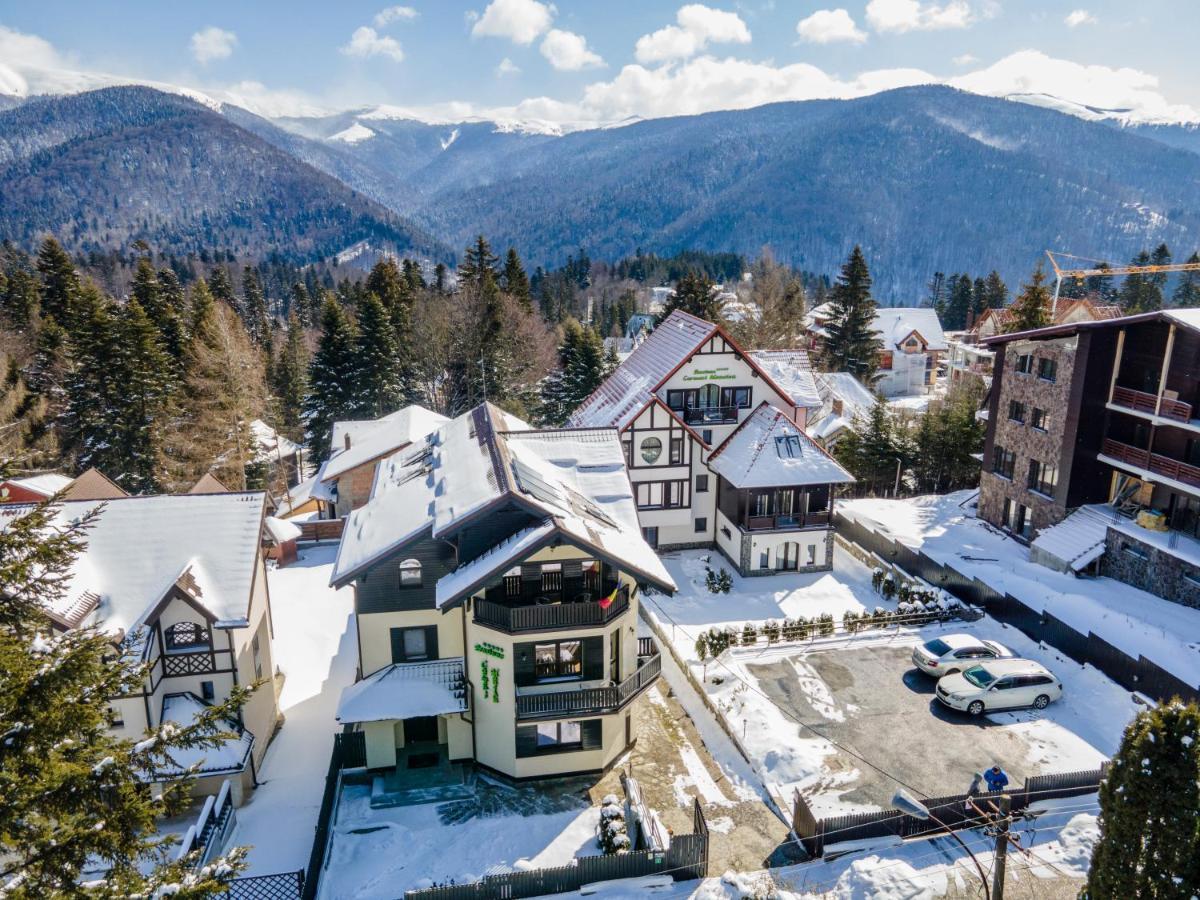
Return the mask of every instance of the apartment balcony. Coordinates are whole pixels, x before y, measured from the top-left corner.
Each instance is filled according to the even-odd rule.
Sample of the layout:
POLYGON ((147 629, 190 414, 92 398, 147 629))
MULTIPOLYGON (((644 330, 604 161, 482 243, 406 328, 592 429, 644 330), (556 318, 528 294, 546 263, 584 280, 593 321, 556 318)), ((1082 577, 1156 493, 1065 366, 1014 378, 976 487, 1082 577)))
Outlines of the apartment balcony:
POLYGON ((161 655, 164 676, 174 677, 206 674, 214 671, 213 658, 212 653, 207 652, 175 652, 161 655))
POLYGON ((830 523, 830 515, 829 511, 792 515, 747 516, 742 527, 745 531, 792 530, 817 527, 828 527, 830 523))
POLYGON ((1112 405, 1142 413, 1188 424, 1192 420, 1193 408, 1190 404, 1163 396, 1160 407, 1158 395, 1118 386, 1114 388, 1111 401, 1112 405))
POLYGON ((547 631, 558 629, 600 627, 607 625, 627 612, 630 606, 629 587, 624 585, 618 589, 613 583, 594 591, 563 592, 538 595, 530 599, 477 599, 474 604, 474 623, 511 634, 547 631), (612 594, 617 589, 616 597, 607 608, 601 607, 599 600, 612 594))
POLYGON ((1200 488, 1200 468, 1169 457, 1123 443, 1107 437, 1102 443, 1101 454, 1133 467, 1138 468, 1195 488, 1200 488))
POLYGON ((561 718, 568 716, 590 716, 608 714, 621 710, 639 696, 657 680, 661 672, 661 655, 652 638, 638 638, 638 668, 619 684, 602 687, 541 693, 519 694, 516 699, 516 714, 518 720, 561 718))
POLYGON ((739 408, 735 406, 714 406, 710 407, 694 407, 682 409, 682 417, 687 425, 713 425, 737 423, 739 408))

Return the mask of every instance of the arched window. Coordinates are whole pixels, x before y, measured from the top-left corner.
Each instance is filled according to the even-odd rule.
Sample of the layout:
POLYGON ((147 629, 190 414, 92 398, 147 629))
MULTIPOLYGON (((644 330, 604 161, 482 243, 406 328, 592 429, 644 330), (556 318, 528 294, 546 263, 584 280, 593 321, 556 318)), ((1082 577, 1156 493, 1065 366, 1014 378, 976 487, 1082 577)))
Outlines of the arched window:
POLYGON ((208 646, 209 638, 207 630, 199 624, 187 621, 175 623, 165 630, 164 637, 167 650, 180 650, 208 646))
POLYGON ((655 463, 660 456, 663 448, 662 440, 657 437, 649 437, 642 440, 640 447, 641 456, 646 463, 651 464, 655 463))
POLYGON ((421 562, 415 559, 405 559, 399 566, 401 588, 414 587, 421 587, 422 581, 421 562))

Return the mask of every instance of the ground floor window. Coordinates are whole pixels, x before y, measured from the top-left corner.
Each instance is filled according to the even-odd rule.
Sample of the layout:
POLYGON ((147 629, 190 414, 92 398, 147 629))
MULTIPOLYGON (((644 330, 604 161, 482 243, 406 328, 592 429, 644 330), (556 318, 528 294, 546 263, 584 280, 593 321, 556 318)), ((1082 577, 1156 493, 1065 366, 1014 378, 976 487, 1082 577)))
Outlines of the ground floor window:
POLYGON ((794 571, 798 568, 799 562, 799 544, 795 542, 786 542, 778 548, 776 555, 776 569, 782 571, 794 571))
POLYGON ((516 726, 516 757, 522 758, 540 755, 594 749, 602 746, 603 732, 601 719, 536 723, 516 726))

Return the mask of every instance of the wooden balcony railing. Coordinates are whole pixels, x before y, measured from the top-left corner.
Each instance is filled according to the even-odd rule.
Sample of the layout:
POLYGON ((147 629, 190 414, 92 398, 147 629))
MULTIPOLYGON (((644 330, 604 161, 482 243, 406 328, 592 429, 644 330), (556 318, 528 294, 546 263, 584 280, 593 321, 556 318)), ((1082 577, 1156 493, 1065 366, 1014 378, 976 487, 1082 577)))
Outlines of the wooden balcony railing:
POLYGON ((661 657, 652 639, 639 639, 639 667, 632 675, 616 686, 547 693, 517 695, 517 719, 556 718, 571 715, 599 715, 617 711, 624 707, 656 681, 661 672, 661 657), (642 640, 650 641, 650 646, 645 649, 654 651, 643 656, 642 640))
POLYGON ((1120 442, 1107 437, 1103 442, 1101 452, 1105 455, 1123 462, 1192 486, 1200 487, 1200 467, 1196 466, 1120 442))
POLYGON ((629 610, 629 589, 623 586, 618 592, 615 600, 607 609, 600 607, 599 598, 546 604, 512 605, 480 599, 474 602, 474 622, 509 633, 552 630, 561 628, 602 627, 629 610))
POLYGON ((746 518, 745 530, 751 531, 764 530, 783 530, 827 526, 831 523, 829 511, 823 512, 814 512, 801 515, 755 516, 750 516, 746 518))
POLYGON ((181 653, 167 654, 162 656, 164 675, 173 677, 203 674, 209 673, 214 670, 212 654, 206 652, 199 653, 181 653))
POLYGON ((1157 410, 1161 417, 1188 423, 1192 417, 1192 406, 1184 402, 1163 397, 1160 406, 1156 395, 1119 386, 1113 389, 1112 404, 1154 415, 1157 410))

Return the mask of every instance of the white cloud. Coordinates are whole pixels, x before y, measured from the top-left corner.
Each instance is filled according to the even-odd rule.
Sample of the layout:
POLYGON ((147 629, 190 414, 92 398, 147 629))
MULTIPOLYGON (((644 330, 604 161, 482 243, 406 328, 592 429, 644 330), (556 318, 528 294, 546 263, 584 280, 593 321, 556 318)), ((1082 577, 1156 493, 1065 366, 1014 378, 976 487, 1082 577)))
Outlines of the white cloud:
POLYGON ((520 45, 528 45, 549 29, 555 10, 554 6, 533 0, 492 0, 478 19, 474 21, 471 33, 475 37, 496 37, 507 38, 520 45))
POLYGON ((552 28, 546 35, 540 46, 540 52, 550 63, 554 69, 562 71, 578 71, 585 68, 601 66, 605 63, 600 56, 588 48, 584 37, 573 32, 552 28))
POLYGON ((236 33, 213 26, 209 26, 191 35, 190 42, 191 52, 194 58, 203 65, 211 61, 229 58, 238 42, 236 33))
POLYGON ((497 65, 496 70, 497 76, 502 77, 519 74, 521 70, 510 58, 506 57, 497 65))
POLYGON ((953 64, 960 67, 971 65, 979 61, 977 57, 969 53, 964 53, 964 54, 957 56, 952 59, 953 64))
POLYGON ((369 58, 377 56, 383 56, 397 62, 404 60, 404 54, 400 43, 390 36, 379 35, 374 28, 367 26, 361 26, 354 31, 348 43, 339 49, 345 55, 360 58, 369 58))
POLYGON ((892 32, 901 33, 916 30, 933 30, 966 28, 978 18, 966 0, 948 0, 944 3, 923 3, 918 0, 869 0, 865 11, 867 23, 877 32, 892 32))
POLYGON ((1070 28, 1075 28, 1084 25, 1095 25, 1097 21, 1096 17, 1086 9, 1076 9, 1069 13, 1064 20, 1065 24, 1070 28))
POLYGON ((639 63, 651 64, 689 58, 704 50, 711 43, 736 43, 743 44, 751 42, 751 34, 745 22, 735 13, 715 9, 699 4, 688 4, 677 10, 676 23, 641 37, 636 43, 635 54, 639 63))
POLYGON ((867 34, 858 27, 849 13, 844 8, 819 10, 797 23, 796 30, 801 39, 807 42, 821 44, 840 42, 862 43, 867 40, 867 34))
POLYGON ((382 10, 374 16, 373 23, 376 28, 382 29, 397 21, 410 21, 418 17, 418 11, 412 7, 396 5, 388 7, 382 10))

